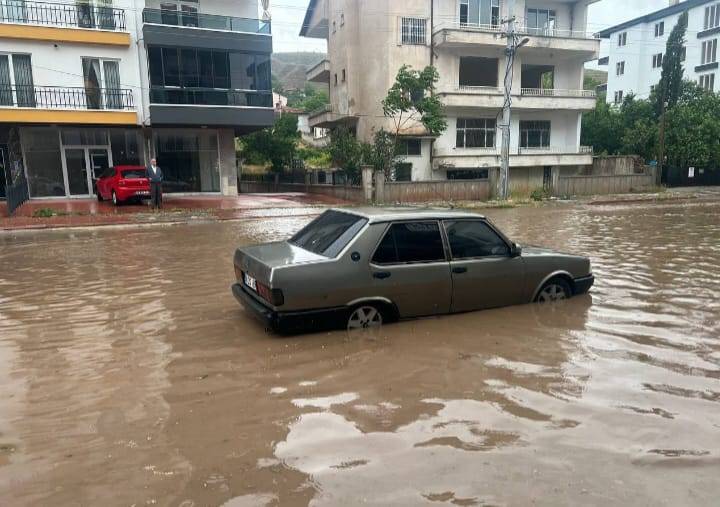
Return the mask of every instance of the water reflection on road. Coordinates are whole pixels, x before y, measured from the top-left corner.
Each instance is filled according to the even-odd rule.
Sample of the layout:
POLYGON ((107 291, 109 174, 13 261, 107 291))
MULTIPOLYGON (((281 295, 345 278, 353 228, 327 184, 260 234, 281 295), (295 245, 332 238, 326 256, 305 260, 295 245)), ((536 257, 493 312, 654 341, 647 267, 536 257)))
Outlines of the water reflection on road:
POLYGON ((514 240, 590 254, 598 280, 590 295, 550 308, 533 305, 398 323, 370 337, 331 333, 288 338, 269 337, 236 304, 227 290, 233 274, 230 258, 235 245, 286 237, 309 219, 296 217, 161 228, 46 232, 0 238, 0 505, 217 505, 478 504, 710 504, 720 492, 720 206, 653 206, 495 210, 488 213, 514 240))

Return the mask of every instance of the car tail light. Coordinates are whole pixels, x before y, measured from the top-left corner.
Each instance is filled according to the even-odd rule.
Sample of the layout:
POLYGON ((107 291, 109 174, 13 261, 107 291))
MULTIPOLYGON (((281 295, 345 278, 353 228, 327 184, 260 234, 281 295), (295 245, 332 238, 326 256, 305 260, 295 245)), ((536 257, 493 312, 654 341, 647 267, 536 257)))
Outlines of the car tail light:
POLYGON ((242 281, 243 277, 243 271, 238 266, 234 264, 234 268, 235 276, 237 281, 242 281))
POLYGON ((257 291, 260 296, 264 299, 270 303, 275 306, 281 306, 284 302, 284 295, 280 289, 271 289, 265 285, 257 281, 257 291))

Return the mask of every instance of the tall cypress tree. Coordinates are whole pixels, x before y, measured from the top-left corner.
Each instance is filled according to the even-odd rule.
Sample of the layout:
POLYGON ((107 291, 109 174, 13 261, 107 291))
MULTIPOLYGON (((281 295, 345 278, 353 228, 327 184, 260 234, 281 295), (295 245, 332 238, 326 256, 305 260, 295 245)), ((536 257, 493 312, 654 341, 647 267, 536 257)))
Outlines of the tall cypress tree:
POLYGON ((685 36, 688 24, 688 12, 684 11, 680 16, 667 41, 665 54, 663 60, 661 78, 657 89, 656 98, 656 112, 658 116, 661 114, 663 101, 668 102, 668 108, 672 108, 677 102, 681 93, 681 89, 683 77, 683 60, 682 55, 684 51, 685 36))

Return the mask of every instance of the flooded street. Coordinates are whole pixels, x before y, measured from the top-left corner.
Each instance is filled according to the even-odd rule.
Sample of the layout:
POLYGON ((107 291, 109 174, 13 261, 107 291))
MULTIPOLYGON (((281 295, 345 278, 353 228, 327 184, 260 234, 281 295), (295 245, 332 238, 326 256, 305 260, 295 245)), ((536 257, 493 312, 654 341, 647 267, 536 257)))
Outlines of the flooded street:
POLYGON ((590 255, 597 283, 589 295, 552 306, 529 305, 387 325, 378 336, 352 336, 339 332, 281 338, 269 335, 234 301, 229 288, 234 276, 231 258, 235 246, 287 237, 311 219, 308 215, 163 227, 76 230, 0 235, 0 505, 170 505, 174 506, 327 505, 715 505, 720 497, 720 205, 677 205, 550 207, 488 210, 487 214, 514 240, 590 255))

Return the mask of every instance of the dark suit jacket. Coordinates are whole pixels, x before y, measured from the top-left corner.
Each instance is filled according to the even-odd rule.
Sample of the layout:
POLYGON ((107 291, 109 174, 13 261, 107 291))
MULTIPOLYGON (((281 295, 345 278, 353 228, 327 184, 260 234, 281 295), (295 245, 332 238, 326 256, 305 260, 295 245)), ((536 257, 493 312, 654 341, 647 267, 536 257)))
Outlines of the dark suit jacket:
POLYGON ((155 174, 154 175, 151 166, 147 166, 146 170, 148 179, 152 183, 161 183, 163 180, 163 173, 160 167, 156 165, 157 173, 155 174))

